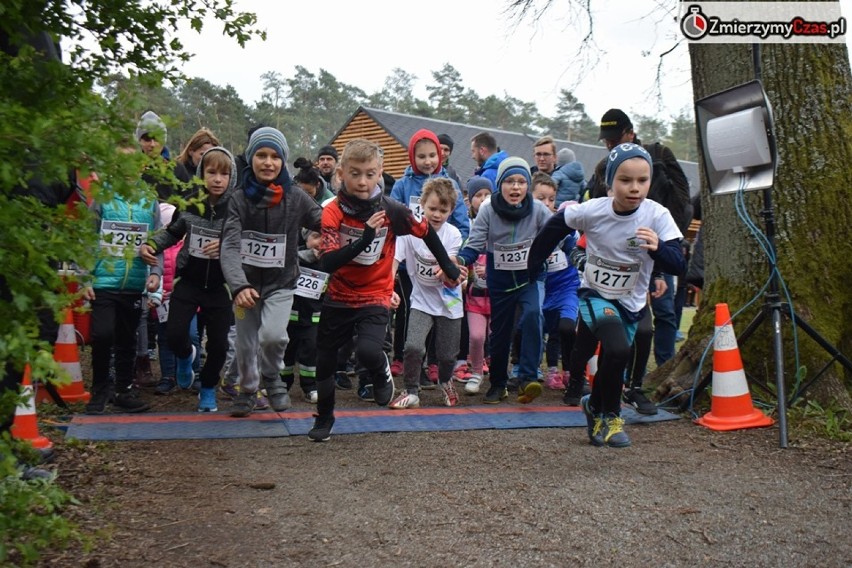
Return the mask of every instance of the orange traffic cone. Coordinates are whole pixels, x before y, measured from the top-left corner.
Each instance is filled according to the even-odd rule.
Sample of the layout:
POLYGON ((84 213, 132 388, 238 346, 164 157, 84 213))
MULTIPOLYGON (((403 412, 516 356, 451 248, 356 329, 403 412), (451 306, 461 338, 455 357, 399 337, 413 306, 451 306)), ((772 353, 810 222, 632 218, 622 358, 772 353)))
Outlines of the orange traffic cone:
POLYGON ((600 353, 600 343, 598 343, 594 354, 587 364, 586 369, 586 373, 590 388, 594 383, 595 378, 598 368, 598 361, 600 353))
POLYGON ((753 407, 752 401, 735 335, 733 329, 727 304, 717 304, 715 320, 716 332, 714 342, 711 411, 695 422, 716 431, 725 431, 769 426, 775 423, 772 419, 753 407))
MULTIPOLYGON (((54 349, 54 359, 72 377, 72 383, 57 385, 57 392, 65 402, 88 402, 91 397, 90 393, 86 392, 84 387, 75 330, 73 313, 71 309, 66 309, 64 322, 60 326, 54 349)), ((46 389, 38 389, 37 403, 53 399, 46 389)))
POLYGON ((22 385, 22 395, 26 400, 18 405, 11 430, 12 436, 18 439, 29 441, 34 448, 44 450, 52 448, 53 444, 48 438, 39 435, 33 393, 30 364, 26 364, 22 385))

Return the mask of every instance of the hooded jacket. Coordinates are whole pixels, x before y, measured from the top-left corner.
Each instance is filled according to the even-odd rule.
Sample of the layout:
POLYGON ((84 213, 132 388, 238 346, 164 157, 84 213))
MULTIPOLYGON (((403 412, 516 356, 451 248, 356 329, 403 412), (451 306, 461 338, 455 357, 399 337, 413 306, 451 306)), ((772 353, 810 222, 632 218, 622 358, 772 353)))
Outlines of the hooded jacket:
POLYGON ((493 186, 497 189, 497 171, 500 163, 508 157, 508 154, 504 151, 499 151, 488 158, 483 165, 474 171, 475 175, 481 176, 491 180, 493 186))
POLYGON ((552 179, 557 183, 556 205, 557 207, 566 201, 579 201, 579 199, 585 189, 585 177, 582 165, 579 161, 572 161, 557 168, 551 175, 552 179))

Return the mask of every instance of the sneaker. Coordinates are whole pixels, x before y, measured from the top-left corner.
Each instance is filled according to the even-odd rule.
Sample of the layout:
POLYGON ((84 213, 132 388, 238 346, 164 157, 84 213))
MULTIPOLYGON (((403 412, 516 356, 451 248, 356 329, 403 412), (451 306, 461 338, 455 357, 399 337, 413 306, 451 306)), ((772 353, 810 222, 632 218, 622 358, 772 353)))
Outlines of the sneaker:
POLYGON ((438 365, 433 363, 428 365, 426 373, 428 378, 434 384, 432 385, 437 385, 439 381, 438 372, 438 365))
POLYGON ((545 376, 543 371, 540 367, 537 370, 537 375, 536 380, 541 383, 544 382, 545 376))
POLYGON ((521 379, 516 376, 511 376, 507 381, 506 387, 509 392, 517 392, 519 389, 521 383, 521 379))
POLYGON ((258 391, 256 394, 255 410, 265 410, 270 408, 270 404, 268 399, 262 392, 258 391))
POLYGON ((99 415, 105 413, 107 403, 111 397, 111 388, 107 387, 102 388, 97 390, 93 390, 91 397, 85 408, 85 414, 90 415, 99 415))
POLYGON ((340 371, 335 373, 335 378, 336 388, 342 390, 352 390, 353 386, 351 379, 346 372, 340 371))
POLYGON ((254 411, 257 406, 258 400, 258 393, 240 392, 233 402, 230 413, 231 417, 247 417, 254 411))
POLYGON ((581 406, 581 398, 586 395, 590 394, 590 392, 584 392, 583 384, 578 381, 569 380, 563 398, 563 404, 570 406, 581 406))
POLYGON ((604 436, 605 423, 601 414, 595 414, 590 405, 590 395, 586 395, 581 398, 580 404, 587 420, 587 431, 590 442, 593 446, 601 447, 605 445, 604 436))
POLYGON ((480 392, 480 388, 483 380, 481 375, 472 374, 470 379, 465 384, 464 389, 466 393, 471 394, 476 394, 480 392))
POLYGON ((147 355, 143 356, 137 356, 135 364, 135 375, 134 384, 138 387, 142 388, 155 387, 158 383, 158 381, 153 374, 150 357, 147 355))
POLYGON ((177 384, 175 378, 169 377, 163 377, 159 382, 155 388, 154 394, 159 395, 167 395, 173 393, 177 388, 177 384))
POLYGON ((469 364, 465 363, 462 363, 455 369, 453 374, 455 380, 461 383, 467 383, 471 379, 472 375, 469 364))
POLYGON ((510 375, 510 379, 514 378, 517 379, 519 374, 519 366, 518 364, 514 364, 511 371, 510 375))
POLYGON ((547 375, 545 379, 545 384, 546 388, 553 390, 563 390, 564 388, 563 378, 561 373, 557 367, 549 367, 547 375))
POLYGON ((127 412, 132 413, 143 412, 150 409, 150 404, 140 398, 138 388, 131 387, 121 392, 117 392, 112 403, 116 406, 127 412))
POLYGON ((195 377, 192 366, 196 353, 196 349, 194 345, 192 345, 190 355, 184 358, 176 357, 177 364, 176 369, 176 377, 178 386, 183 389, 187 389, 190 388, 195 377))
POLYGON ((630 446, 631 442, 628 436, 624 430, 624 419, 620 416, 613 414, 608 414, 604 420, 605 424, 603 439, 606 445, 610 447, 621 448, 630 446))
POLYGON ((404 370, 403 362, 399 360, 394 360, 391 364, 391 372, 393 376, 400 376, 403 374, 404 370))
POLYGON ((285 411, 291 407, 291 401, 289 392, 285 384, 278 376, 272 379, 263 378, 263 384, 266 396, 272 409, 277 412, 285 411))
POLYGON ((384 378, 380 375, 375 377, 373 387, 374 402, 380 406, 387 406, 393 399, 395 389, 392 375, 390 373, 389 363, 387 362, 387 358, 385 355, 386 363, 383 374, 384 374, 384 378))
POLYGON ((314 425, 308 434, 309 439, 315 442, 325 442, 330 440, 331 435, 335 421, 334 415, 330 413, 327 415, 315 415, 315 420, 314 425))
POLYGON ((417 393, 406 392, 404 392, 389 404, 389 408, 394 409, 401 409, 416 408, 420 407, 420 399, 417 393))
POLYGON ((202 387, 199 392, 199 397, 198 412, 215 412, 218 410, 216 396, 216 388, 214 387, 206 388, 202 387))
POLYGON ((508 397, 508 391, 506 387, 498 387, 494 385, 491 385, 488 390, 483 400, 484 404, 497 404, 508 397))
POLYGON ((647 398, 640 388, 632 388, 628 389, 625 389, 622 396, 623 401, 634 408, 637 413, 645 415, 656 415, 658 412, 657 406, 647 398))
POLYGON ((487 374, 489 374, 490 358, 491 357, 487 358, 483 364, 482 372, 483 376, 487 374))
POLYGON ((225 397, 231 400, 235 399, 239 393, 238 389, 236 385, 227 383, 223 383, 219 388, 219 392, 225 397))
POLYGON ((454 407, 458 405, 459 399, 457 391, 452 380, 450 380, 446 383, 442 383, 441 386, 443 397, 444 405, 448 407, 454 407))
POLYGON ((431 380, 428 376, 425 369, 421 369, 419 384, 420 388, 424 390, 431 390, 436 388, 436 383, 431 380))
POLYGON ((543 390, 541 383, 537 381, 525 381, 520 386, 518 392, 518 402, 524 404, 528 404, 541 395, 543 390))
POLYGON ((685 340, 686 336, 682 331, 678 330, 676 333, 676 342, 681 342, 685 340))
POLYGON ((357 395, 360 400, 368 402, 372 402, 375 400, 373 390, 373 384, 363 384, 358 387, 357 395))
POLYGON ((318 398, 318 391, 316 390, 312 390, 305 393, 305 401, 311 404, 317 404, 318 398))

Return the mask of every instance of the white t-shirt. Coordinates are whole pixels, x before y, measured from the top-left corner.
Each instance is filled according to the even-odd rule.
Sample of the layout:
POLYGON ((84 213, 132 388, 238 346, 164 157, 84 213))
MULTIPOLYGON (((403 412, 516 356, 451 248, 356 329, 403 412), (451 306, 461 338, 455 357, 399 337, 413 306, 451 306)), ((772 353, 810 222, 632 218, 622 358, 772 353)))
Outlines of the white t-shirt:
POLYGON ((593 289, 605 298, 620 302, 628 311, 637 312, 644 307, 654 262, 647 250, 639 247, 640 240, 636 238, 636 230, 640 227, 648 227, 657 233, 660 243, 683 237, 667 209, 658 203, 647 199, 630 215, 619 215, 614 212, 611 197, 603 197, 565 208, 564 215, 566 224, 585 233, 587 241, 587 255, 586 268, 581 274, 581 288, 593 289))
MULTIPOLYGON (((459 319, 463 317, 462 293, 461 286, 450 288, 445 287, 442 281, 434 276, 439 267, 435 258, 422 239, 409 235, 397 238, 394 259, 401 263, 404 262, 413 286, 411 297, 411 307, 433 316, 442 316, 451 319, 459 319)), ((449 256, 455 256, 461 247, 462 238, 458 228, 446 222, 437 233, 449 256)))

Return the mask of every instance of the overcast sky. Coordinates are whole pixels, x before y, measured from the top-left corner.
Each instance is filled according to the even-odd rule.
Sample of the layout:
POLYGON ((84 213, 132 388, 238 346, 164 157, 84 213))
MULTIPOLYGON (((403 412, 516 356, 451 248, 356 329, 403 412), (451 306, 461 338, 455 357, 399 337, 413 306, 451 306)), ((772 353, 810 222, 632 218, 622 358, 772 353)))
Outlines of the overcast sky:
MULTIPOLYGON (((651 0, 593 2, 595 50, 585 59, 577 55, 581 37, 589 28, 582 14, 565 13, 575 1, 554 0, 544 20, 516 22, 504 13, 505 0, 432 0, 424 3, 395 0, 323 0, 319 2, 280 2, 268 0, 237 0, 238 9, 256 12, 260 26, 268 31, 267 41, 254 40, 243 50, 233 40, 221 37, 221 26, 208 25, 202 35, 189 31, 180 35, 187 48, 197 56, 183 68, 188 76, 199 76, 219 85, 232 84, 249 105, 261 98, 261 74, 271 70, 292 78, 296 64, 316 75, 324 68, 340 81, 356 86, 370 94, 381 89, 385 80, 397 66, 418 77, 414 95, 426 99, 425 84, 433 82, 431 73, 449 62, 460 74, 464 85, 482 96, 507 94, 518 99, 535 102, 542 114, 553 117, 560 89, 572 90, 596 122, 608 108, 619 107, 628 112, 668 119, 693 105, 687 48, 684 41, 663 59, 662 100, 658 102, 654 93, 659 56, 674 47, 680 35, 672 15, 659 8, 657 4, 670 5, 676 11, 676 3, 651 0), (599 59, 592 70, 586 64, 595 58, 599 59)), ((848 19, 852 0, 842 0, 842 11, 848 19)))

